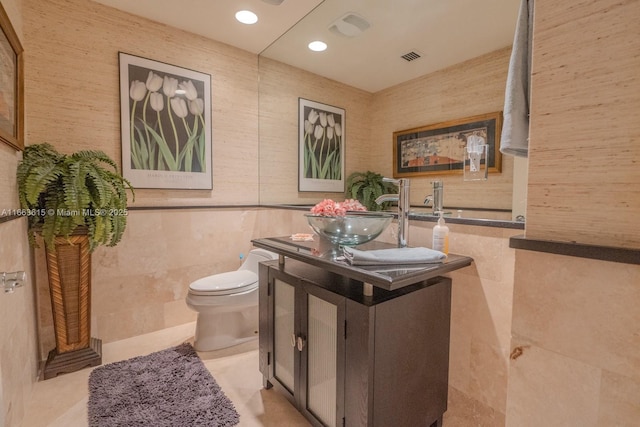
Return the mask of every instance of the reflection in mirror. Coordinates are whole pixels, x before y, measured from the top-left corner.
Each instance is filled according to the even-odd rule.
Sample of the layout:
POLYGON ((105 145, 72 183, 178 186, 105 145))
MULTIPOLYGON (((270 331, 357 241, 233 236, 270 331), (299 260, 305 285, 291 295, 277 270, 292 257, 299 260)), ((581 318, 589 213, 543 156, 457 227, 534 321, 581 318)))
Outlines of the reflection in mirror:
MULTIPOLYGON (((346 111, 345 135, 346 173, 370 170, 392 177, 393 165, 392 132, 503 110, 504 90, 518 6, 513 0, 396 0, 324 0, 319 6, 264 51, 259 56, 260 204, 314 204, 324 198, 343 199, 344 193, 298 192, 298 97, 342 108, 346 111), (325 52, 311 52, 306 45, 313 40, 321 40, 329 44, 325 52), (366 21, 368 28, 357 20, 344 18, 353 15, 366 21), (346 35, 340 34, 335 27, 344 27, 346 35)), ((526 169, 526 163, 503 155, 501 173, 490 173, 487 181, 464 181, 462 173, 411 176, 411 205, 416 208, 421 207, 434 179, 444 182, 444 207, 451 209, 513 210, 512 217, 523 214, 527 178, 514 169, 526 169)))

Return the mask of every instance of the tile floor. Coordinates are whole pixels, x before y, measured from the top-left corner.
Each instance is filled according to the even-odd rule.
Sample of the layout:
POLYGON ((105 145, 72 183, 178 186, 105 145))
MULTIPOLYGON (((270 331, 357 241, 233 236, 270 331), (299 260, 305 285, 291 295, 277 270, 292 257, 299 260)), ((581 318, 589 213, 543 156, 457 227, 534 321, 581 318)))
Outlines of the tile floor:
MULTIPOLYGON (((293 427, 311 425, 294 408, 288 401, 274 391, 262 389, 262 377, 258 369, 257 340, 242 345, 213 352, 198 353, 201 358, 227 396, 231 399, 240 415, 240 426, 282 426, 293 427)), ((80 371, 39 382, 35 385, 32 399, 27 407, 23 427, 87 427, 88 377, 92 369, 88 368, 80 371)), ((168 348, 187 341, 193 343, 194 322, 183 325, 111 343, 103 344, 103 364, 110 363, 168 348)))

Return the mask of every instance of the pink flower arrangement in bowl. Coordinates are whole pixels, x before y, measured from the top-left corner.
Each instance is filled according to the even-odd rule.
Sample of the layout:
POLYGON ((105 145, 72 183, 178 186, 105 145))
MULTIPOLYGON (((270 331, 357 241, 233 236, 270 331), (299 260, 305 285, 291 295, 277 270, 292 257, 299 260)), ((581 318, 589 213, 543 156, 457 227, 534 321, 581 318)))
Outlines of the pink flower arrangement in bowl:
POLYGON ((351 211, 368 211, 358 200, 352 199, 348 199, 342 202, 336 202, 330 199, 324 199, 323 201, 318 203, 311 209, 311 213, 314 214, 324 216, 344 216, 351 211))
POLYGON ((365 243, 375 239, 386 229, 394 217, 393 213, 368 212, 366 208, 356 200, 348 199, 343 202, 336 202, 330 199, 326 199, 314 206, 309 214, 305 214, 312 229, 320 236, 335 244, 346 246, 353 246, 365 243))

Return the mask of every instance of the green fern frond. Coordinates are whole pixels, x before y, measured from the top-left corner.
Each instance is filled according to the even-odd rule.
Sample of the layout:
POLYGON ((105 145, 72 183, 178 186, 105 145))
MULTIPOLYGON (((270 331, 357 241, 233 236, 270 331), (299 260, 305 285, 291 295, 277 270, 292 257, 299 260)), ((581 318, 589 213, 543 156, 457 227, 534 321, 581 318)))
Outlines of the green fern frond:
POLYGON ((50 248, 53 244, 56 236, 68 237, 80 226, 86 226, 89 232, 90 251, 101 244, 112 246, 118 243, 122 237, 126 226, 126 217, 114 213, 123 213, 127 205, 127 189, 135 198, 132 184, 118 173, 117 164, 103 152, 94 150, 80 151, 68 156, 60 154, 50 145, 45 143, 27 146, 17 170, 18 191, 21 207, 25 209, 36 209, 45 215, 33 215, 29 217, 29 242, 35 246, 35 231, 41 232, 45 244, 50 248))
POLYGON ((369 211, 377 211, 387 209, 391 204, 386 202, 379 206, 375 201, 378 197, 384 194, 390 194, 397 193, 398 189, 394 184, 383 181, 383 175, 370 171, 364 172, 355 172, 348 176, 346 183, 347 189, 347 196, 359 200, 369 211))

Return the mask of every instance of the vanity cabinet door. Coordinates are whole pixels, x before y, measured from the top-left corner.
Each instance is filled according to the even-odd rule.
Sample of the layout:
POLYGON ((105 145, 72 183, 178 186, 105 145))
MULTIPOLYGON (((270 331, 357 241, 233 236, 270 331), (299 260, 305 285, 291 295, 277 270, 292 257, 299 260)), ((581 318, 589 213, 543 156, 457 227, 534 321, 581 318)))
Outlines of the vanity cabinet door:
POLYGON ((345 313, 346 298, 286 274, 274 268, 268 271, 268 292, 261 293, 261 298, 266 298, 267 302, 260 300, 260 310, 268 310, 267 316, 261 313, 261 319, 266 320, 259 326, 268 330, 259 336, 269 342, 260 344, 261 353, 266 352, 267 368, 261 371, 265 374, 265 388, 273 386, 285 395, 305 416, 314 426, 342 426, 344 414, 345 313))
POLYGON ((318 420, 324 425, 330 427, 341 426, 344 415, 344 371, 345 349, 345 298, 312 285, 303 285, 303 298, 301 310, 301 329, 305 339, 301 351, 301 372, 300 405, 302 410, 318 420))
POLYGON ((295 391, 296 364, 297 350, 296 352, 297 329, 295 313, 295 286, 276 278, 273 282, 272 298, 273 310, 273 372, 272 376, 293 395, 295 391))

